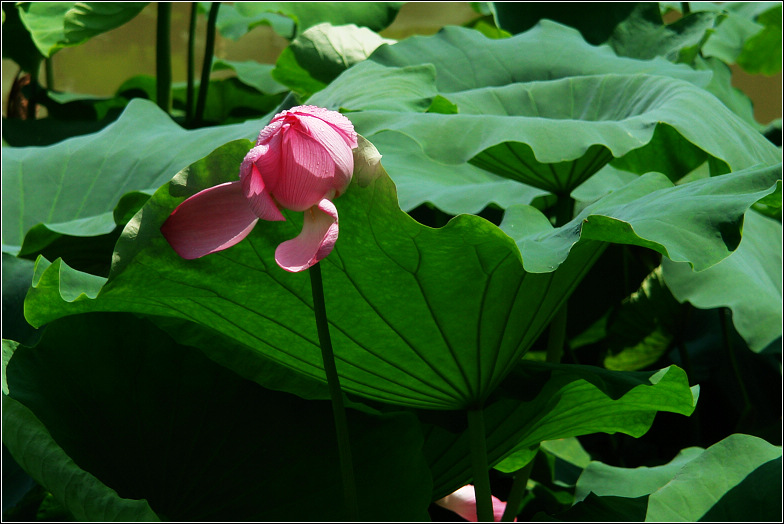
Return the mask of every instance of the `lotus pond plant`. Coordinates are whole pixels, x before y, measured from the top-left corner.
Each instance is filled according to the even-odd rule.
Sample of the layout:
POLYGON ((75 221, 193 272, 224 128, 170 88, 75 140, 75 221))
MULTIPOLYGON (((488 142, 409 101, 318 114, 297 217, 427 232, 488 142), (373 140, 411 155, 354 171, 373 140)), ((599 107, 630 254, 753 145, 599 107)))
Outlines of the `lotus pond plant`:
MULTIPOLYGON (((6 96, 2 154, 4 520, 145 521, 781 521, 781 118, 762 117, 736 82, 744 74, 761 83, 781 74, 781 3, 438 4, 441 12, 463 13, 463 25, 440 24, 420 36, 404 29, 405 21, 429 19, 421 3, 20 3, 3 3, 3 66, 19 69, 6 96), (155 76, 134 70, 109 97, 60 91, 59 62, 128 31, 136 42, 149 26, 155 76), (232 60, 221 39, 251 41, 264 26, 283 50, 248 61, 232 60), (173 63, 188 72, 173 83, 173 63)), ((104 71, 89 63, 96 82, 104 71)))

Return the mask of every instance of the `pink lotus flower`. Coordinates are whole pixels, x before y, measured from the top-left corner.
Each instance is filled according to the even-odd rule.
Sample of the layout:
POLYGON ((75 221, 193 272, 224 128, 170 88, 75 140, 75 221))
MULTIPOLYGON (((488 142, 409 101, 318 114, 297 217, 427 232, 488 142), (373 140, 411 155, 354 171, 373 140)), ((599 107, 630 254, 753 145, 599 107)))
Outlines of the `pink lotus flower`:
POLYGON ((331 200, 343 194, 351 181, 354 165, 352 150, 359 144, 351 122, 340 113, 315 106, 299 106, 280 113, 260 132, 254 148, 249 151, 240 167, 239 180, 218 185, 204 190, 188 198, 177 207, 162 225, 161 232, 176 252, 185 259, 194 259, 232 247, 248 235, 258 220, 285 221, 280 208, 304 212, 304 224, 299 236, 282 243, 276 248, 275 259, 280 267, 291 272, 303 271, 329 255, 338 237, 338 212, 331 200))
MULTIPOLYGON (((451 494, 436 501, 437 504, 457 514, 468 521, 473 522, 478 522, 477 514, 475 492, 474 486, 470 484, 460 488, 451 494)), ((494 518, 495 522, 500 522, 506 507, 506 503, 493 496, 492 499, 494 518)))

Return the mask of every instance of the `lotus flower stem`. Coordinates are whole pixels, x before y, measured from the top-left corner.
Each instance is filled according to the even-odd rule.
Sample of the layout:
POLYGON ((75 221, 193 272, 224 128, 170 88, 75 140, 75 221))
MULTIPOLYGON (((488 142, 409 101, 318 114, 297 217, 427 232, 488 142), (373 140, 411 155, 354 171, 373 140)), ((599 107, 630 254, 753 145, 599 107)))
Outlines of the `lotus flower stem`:
POLYGON ((527 485, 536 455, 534 455, 530 462, 521 468, 516 472, 508 498, 506 508, 501 519, 502 522, 513 522, 520 508, 520 505, 526 492, 527 485))
POLYGON ((187 79, 186 102, 186 121, 189 125, 192 121, 194 106, 194 88, 195 66, 195 35, 198 7, 198 2, 192 2, 191 5, 187 50, 187 79))
POLYGON ((341 468, 345 505, 349 520, 356 521, 358 516, 356 488, 346 415, 343 399, 343 393, 340 386, 329 330, 326 313, 320 263, 316 263, 309 269, 317 328, 324 366, 332 403, 341 468))
POLYGON ((172 76, 171 69, 171 48, 170 37, 171 15, 171 2, 159 2, 157 6, 156 60, 156 91, 157 103, 159 107, 168 113, 169 109, 172 76))
POLYGON ((489 468, 487 456, 485 427, 482 407, 467 410, 468 427, 472 464, 477 516, 479 522, 494 522, 494 515, 490 482, 489 477, 489 468))
POLYGON ((196 124, 200 124, 203 118, 207 95, 214 51, 217 18, 220 2, 212 2, 208 16, 206 40, 204 56, 201 73, 201 77, 194 121, 196 124))

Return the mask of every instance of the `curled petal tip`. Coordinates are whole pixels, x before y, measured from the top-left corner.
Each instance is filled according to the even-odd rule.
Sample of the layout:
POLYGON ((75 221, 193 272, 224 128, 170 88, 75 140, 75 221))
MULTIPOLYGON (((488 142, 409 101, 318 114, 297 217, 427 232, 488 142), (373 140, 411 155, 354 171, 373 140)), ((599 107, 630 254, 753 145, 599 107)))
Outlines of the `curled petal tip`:
POLYGON ((305 211, 304 216, 303 228, 299 235, 293 239, 281 243, 277 248, 275 254, 276 261, 281 268, 290 272, 299 272, 309 268, 330 254, 338 237, 338 217, 337 210, 332 202, 327 199, 322 199, 319 204, 305 211))

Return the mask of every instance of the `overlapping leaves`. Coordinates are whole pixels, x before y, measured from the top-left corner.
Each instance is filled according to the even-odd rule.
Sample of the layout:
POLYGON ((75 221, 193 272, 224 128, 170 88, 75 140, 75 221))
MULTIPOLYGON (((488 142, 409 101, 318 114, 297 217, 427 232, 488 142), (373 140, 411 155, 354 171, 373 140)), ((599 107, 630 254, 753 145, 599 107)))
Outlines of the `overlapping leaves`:
MULTIPOLYGON (((558 308, 608 242, 643 244, 701 267, 724 257, 737 241, 739 220, 747 206, 774 190, 778 171, 768 170, 763 177, 757 172, 726 175, 716 191, 724 197, 707 207, 710 218, 696 226, 707 237, 702 244, 683 242, 680 229, 665 230, 648 240, 638 235, 630 224, 638 217, 643 236, 646 222, 663 219, 651 211, 677 205, 701 192, 696 184, 655 192, 662 185, 672 185, 663 177, 646 177, 592 207, 572 223, 554 230, 539 211, 527 207, 515 241, 491 224, 475 216, 460 215, 440 230, 423 227, 399 210, 393 184, 384 175, 367 188, 355 185, 337 201, 341 222, 341 239, 324 264, 327 298, 339 371, 344 389, 370 398, 419 407, 457 409, 486 399, 542 331, 558 308), (598 226, 586 227, 580 242, 580 227, 585 220, 598 226), (598 214, 603 209, 618 219, 598 214), (640 213, 623 214, 639 207, 640 213)), ((179 174, 171 184, 160 189, 127 227, 117 247, 109 281, 75 272, 58 260, 51 266, 39 259, 34 285, 26 304, 26 316, 36 326, 61 316, 84 311, 128 311, 178 317, 207 326, 302 374, 323 379, 306 274, 283 273, 271 260, 275 245, 298 234, 300 218, 290 213, 287 223, 260 223, 248 239, 229 250, 194 261, 180 259, 160 235, 159 227, 179 200, 204 187, 231 180, 250 143, 241 141, 228 144, 179 174)), ((703 205, 697 198, 693 210, 703 205)))

